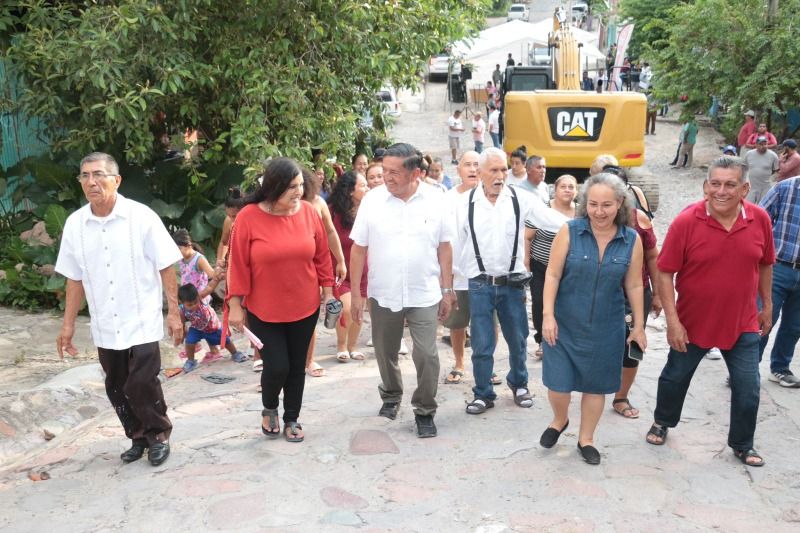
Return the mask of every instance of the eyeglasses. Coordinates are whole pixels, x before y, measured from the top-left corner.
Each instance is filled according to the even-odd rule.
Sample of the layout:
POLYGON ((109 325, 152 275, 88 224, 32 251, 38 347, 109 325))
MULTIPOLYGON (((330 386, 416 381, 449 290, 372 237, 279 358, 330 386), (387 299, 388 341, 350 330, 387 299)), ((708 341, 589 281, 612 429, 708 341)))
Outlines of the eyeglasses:
POLYGON ((93 171, 95 172, 87 173, 85 172, 78 175, 76 178, 79 182, 83 183, 87 182, 90 178, 95 181, 99 181, 105 178, 110 177, 114 177, 116 174, 111 174, 100 171, 93 171))

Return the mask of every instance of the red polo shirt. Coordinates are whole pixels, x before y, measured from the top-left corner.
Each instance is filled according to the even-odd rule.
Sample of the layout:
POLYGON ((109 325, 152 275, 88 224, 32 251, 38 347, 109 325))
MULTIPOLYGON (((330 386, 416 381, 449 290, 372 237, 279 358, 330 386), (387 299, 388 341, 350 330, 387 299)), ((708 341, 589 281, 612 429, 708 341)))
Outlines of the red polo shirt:
POLYGON ((756 303, 760 266, 774 264, 775 255, 771 224, 768 214, 760 207, 745 201, 740 215, 729 232, 707 213, 705 200, 688 206, 671 224, 658 257, 658 270, 667 273, 676 273, 677 309, 678 317, 687 331, 689 342, 703 348, 718 347, 722 349, 731 349, 743 332, 759 332, 756 303))

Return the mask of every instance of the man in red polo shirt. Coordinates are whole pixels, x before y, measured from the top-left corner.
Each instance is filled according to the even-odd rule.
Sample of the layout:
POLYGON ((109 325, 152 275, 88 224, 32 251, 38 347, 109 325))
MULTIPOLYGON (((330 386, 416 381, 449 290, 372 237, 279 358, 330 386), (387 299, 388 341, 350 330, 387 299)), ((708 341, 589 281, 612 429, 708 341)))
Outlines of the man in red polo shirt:
POLYGON ((762 466, 765 460, 752 448, 759 404, 760 382, 758 365, 760 336, 769 332, 772 318, 772 264, 776 261, 770 218, 763 209, 744 200, 749 190, 746 163, 738 157, 722 156, 711 163, 703 188, 705 199, 684 209, 671 224, 658 259, 658 288, 667 322, 667 337, 671 350, 659 380, 654 422, 647 436, 648 443, 664 445, 668 429, 678 424, 686 394, 697 366, 711 347, 719 347, 729 371, 731 391, 731 422, 727 441, 736 457, 749 466, 762 466), (760 313, 756 304, 756 295, 761 297, 762 307, 760 313), (676 288, 679 296, 675 304, 676 288))

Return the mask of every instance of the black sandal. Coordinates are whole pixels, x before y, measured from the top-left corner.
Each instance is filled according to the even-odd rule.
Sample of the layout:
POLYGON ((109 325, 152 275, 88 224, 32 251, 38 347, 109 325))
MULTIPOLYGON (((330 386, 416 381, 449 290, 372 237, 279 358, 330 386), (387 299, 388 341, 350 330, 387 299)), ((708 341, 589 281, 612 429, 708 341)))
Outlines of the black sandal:
POLYGON ((760 467, 766 464, 764 460, 757 451, 752 448, 748 450, 733 450, 734 455, 744 464, 751 467, 760 467), (753 463, 747 462, 747 458, 756 458, 761 462, 753 463))
POLYGON ((294 421, 287 423, 284 428, 284 436, 286 441, 292 443, 298 443, 304 441, 304 436, 299 434, 298 430, 302 430, 302 425, 294 421))
POLYGON ((533 397, 527 387, 510 387, 513 395, 514 403, 518 406, 524 408, 529 408, 533 406, 533 397), (521 394, 517 394, 517 390, 524 390, 525 392, 521 394))
POLYGON ((269 417, 269 425, 266 429, 262 424, 261 428, 264 435, 271 439, 277 439, 280 435, 280 430, 278 414, 278 409, 262 409, 262 417, 269 417))
POLYGON ((668 432, 668 427, 660 426, 654 422, 651 427, 646 436, 652 435, 657 438, 661 439, 661 442, 653 442, 649 439, 646 438, 646 441, 651 444, 659 446, 664 444, 666 440, 668 432))
POLYGON ((466 407, 466 413, 475 415, 484 413, 489 409, 494 407, 494 401, 482 398, 476 398, 472 400, 474 401, 468 403, 466 407))
POLYGON ((635 415, 631 414, 626 414, 632 412, 638 409, 633 406, 627 398, 620 398, 612 401, 612 408, 616 413, 625 418, 634 419, 640 418, 638 411, 635 415), (615 407, 619 404, 627 404, 627 406, 620 410, 615 407))

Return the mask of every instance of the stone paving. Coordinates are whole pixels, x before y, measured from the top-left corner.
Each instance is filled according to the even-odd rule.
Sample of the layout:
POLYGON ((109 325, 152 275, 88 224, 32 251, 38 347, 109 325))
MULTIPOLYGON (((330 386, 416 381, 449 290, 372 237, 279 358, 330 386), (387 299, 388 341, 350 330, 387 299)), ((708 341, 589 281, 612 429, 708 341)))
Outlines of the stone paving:
MULTIPOLYGON (((0 530, 17 532, 64 531, 349 531, 599 532, 655 531, 794 532, 800 530, 798 441, 800 437, 800 391, 781 388, 766 380, 767 362, 762 363, 762 391, 756 445, 768 463, 762 469, 745 468, 725 446, 730 404, 724 361, 703 360, 691 387, 681 422, 661 448, 644 442, 655 403, 656 382, 667 353, 663 318, 652 320, 647 331, 650 344, 630 399, 642 411, 639 420, 624 419, 610 410, 610 398, 595 438, 604 460, 596 468, 581 461, 576 448, 580 398, 573 398, 571 426, 552 450, 541 449, 537 440, 551 419, 539 363, 529 360, 530 384, 536 397, 533 409, 517 408, 507 387, 499 385, 497 406, 481 416, 466 415, 463 408, 472 395, 469 363, 464 384, 439 386, 438 438, 416 439, 409 399, 415 380, 410 355, 401 360, 408 394, 396 421, 379 418, 378 371, 371 348, 364 362, 337 363, 332 333, 318 327, 317 360, 328 370, 324 378, 307 378, 302 415, 307 440, 301 444, 267 440, 259 430, 261 403, 256 388, 260 377, 246 364, 219 361, 168 380, 164 387, 174 426, 171 458, 155 469, 144 460, 124 466, 118 457, 128 444, 103 392, 102 377, 88 338, 88 319, 80 318, 76 341, 82 353, 77 360, 59 363, 53 346, 60 322, 58 315, 30 315, 0 308, 0 509, 0 530), (236 377, 230 384, 212 385, 200 377, 213 372, 236 377), (32 481, 45 471, 49 480, 32 481), (45 428, 55 437, 45 441, 45 428)), ((410 102, 395 129, 395 136, 445 156, 447 109, 441 109, 440 86, 430 84, 427 99, 405 95, 410 102)), ((702 170, 665 175, 662 185, 662 211, 656 220, 662 238, 668 222, 686 200, 697 197, 702 170)), ((648 154, 673 150, 677 127, 660 124, 658 137, 648 139, 648 154)), ((703 160, 718 152, 712 136, 704 130, 695 152, 703 160)), ((451 349, 440 343, 442 380, 452 364, 451 349)), ((177 351, 163 342, 164 366, 178 366, 177 351)), ((508 368, 506 345, 500 340, 496 365, 501 374, 508 368)))

